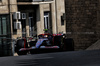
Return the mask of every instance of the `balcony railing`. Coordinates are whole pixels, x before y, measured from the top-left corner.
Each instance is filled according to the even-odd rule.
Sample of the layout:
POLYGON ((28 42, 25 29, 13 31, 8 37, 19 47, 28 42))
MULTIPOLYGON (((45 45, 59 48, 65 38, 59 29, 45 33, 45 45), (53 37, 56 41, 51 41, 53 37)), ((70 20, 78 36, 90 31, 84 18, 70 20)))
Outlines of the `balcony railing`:
POLYGON ((52 0, 17 0, 17 2, 43 2, 50 1, 54 1, 52 0))

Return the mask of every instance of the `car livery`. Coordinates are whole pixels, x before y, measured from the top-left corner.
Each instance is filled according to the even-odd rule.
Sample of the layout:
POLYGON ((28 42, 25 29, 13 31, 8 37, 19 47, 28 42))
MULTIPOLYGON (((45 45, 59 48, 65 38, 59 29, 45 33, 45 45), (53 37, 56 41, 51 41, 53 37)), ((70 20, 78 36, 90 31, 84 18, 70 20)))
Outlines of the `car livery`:
MULTIPOLYGON (((66 43, 65 42, 65 38, 63 36, 65 35, 61 34, 40 34, 39 36, 38 34, 38 39, 35 41, 29 41, 31 42, 27 43, 24 37, 24 43, 20 41, 19 43, 21 43, 16 45, 20 45, 23 47, 20 47, 17 51, 17 52, 19 55, 24 54, 25 54, 29 51, 32 52, 30 51, 34 52, 38 52, 33 50, 38 50, 43 51, 39 49, 43 49, 45 50, 50 49, 60 49, 60 50, 64 48, 66 47, 64 47, 66 43), (23 45, 22 46, 22 44, 23 44, 23 45), (28 45, 29 45, 29 46, 28 47, 28 45)), ((18 42, 17 41, 17 43, 18 43, 18 42)))

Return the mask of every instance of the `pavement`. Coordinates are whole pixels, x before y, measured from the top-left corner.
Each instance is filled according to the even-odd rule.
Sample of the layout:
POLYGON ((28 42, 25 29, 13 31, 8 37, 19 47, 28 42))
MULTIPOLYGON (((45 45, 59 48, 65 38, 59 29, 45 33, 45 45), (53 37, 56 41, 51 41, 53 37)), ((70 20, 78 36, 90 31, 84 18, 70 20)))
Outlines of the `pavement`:
POLYGON ((87 50, 95 50, 100 49, 100 40, 99 40, 93 44, 86 49, 87 50))
POLYGON ((85 51, 77 51, 67 52, 69 51, 65 52, 57 52, 49 53, 39 54, 27 55, 21 56, 7 57, 1 57, 0 60, 0 66, 100 66, 100 50, 94 50, 90 51, 89 50, 85 51))

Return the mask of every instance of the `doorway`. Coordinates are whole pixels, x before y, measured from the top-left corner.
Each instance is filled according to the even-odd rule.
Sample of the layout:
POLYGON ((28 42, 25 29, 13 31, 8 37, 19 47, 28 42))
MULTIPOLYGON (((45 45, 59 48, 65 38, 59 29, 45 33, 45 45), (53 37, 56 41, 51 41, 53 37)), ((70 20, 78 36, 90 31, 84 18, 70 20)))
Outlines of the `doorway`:
POLYGON ((29 36, 31 36, 32 38, 33 34, 33 29, 34 31, 33 22, 33 17, 29 17, 29 36))
POLYGON ((21 22, 22 26, 22 37, 26 37, 26 20, 22 20, 21 22))
POLYGON ((9 19, 9 15, 0 15, 0 56, 7 56, 11 54, 10 50, 11 48, 10 49, 11 45, 11 39, 10 41, 11 35, 11 27, 9 19))

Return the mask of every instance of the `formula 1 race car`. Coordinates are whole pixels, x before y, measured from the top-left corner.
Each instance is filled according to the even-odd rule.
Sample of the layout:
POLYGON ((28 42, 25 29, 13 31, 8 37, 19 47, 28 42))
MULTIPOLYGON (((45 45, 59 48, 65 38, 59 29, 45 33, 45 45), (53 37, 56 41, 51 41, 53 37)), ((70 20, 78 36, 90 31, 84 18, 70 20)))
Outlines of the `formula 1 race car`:
POLYGON ((66 39, 64 35, 62 34, 40 34, 39 36, 38 34, 38 39, 34 41, 26 42, 28 41, 24 38, 25 39, 20 39, 17 41, 15 49, 19 56, 20 55, 24 55, 28 53, 29 51, 31 54, 36 53, 43 51, 47 52, 46 51, 48 52, 49 50, 52 51, 50 50, 55 51, 53 50, 63 51, 67 50, 72 51, 74 50, 74 43, 73 39, 69 38, 66 39))

